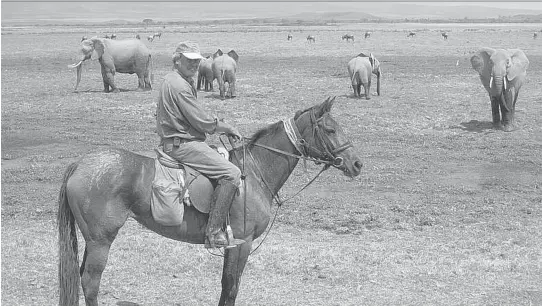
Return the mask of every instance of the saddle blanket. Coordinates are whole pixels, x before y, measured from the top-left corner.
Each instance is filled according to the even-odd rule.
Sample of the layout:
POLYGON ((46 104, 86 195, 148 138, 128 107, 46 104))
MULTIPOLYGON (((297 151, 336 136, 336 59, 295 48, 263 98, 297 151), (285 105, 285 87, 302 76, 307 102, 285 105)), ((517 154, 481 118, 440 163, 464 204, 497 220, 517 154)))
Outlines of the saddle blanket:
POLYGON ((155 158, 155 177, 152 186, 151 207, 151 211, 154 219, 159 223, 166 226, 173 226, 180 225, 183 219, 184 209, 183 204, 190 205, 189 193, 185 181, 185 170, 165 167, 155 158))

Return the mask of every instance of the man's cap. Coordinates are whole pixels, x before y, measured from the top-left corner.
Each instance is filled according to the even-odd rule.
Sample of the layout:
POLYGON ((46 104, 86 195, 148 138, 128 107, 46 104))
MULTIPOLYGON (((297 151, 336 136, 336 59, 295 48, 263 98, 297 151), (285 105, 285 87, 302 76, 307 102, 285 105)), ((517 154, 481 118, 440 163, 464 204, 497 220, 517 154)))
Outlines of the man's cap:
POLYGON ((182 54, 186 57, 190 59, 203 59, 204 57, 200 54, 200 50, 198 44, 194 42, 189 41, 179 42, 178 44, 175 51, 176 53, 180 53, 182 54))

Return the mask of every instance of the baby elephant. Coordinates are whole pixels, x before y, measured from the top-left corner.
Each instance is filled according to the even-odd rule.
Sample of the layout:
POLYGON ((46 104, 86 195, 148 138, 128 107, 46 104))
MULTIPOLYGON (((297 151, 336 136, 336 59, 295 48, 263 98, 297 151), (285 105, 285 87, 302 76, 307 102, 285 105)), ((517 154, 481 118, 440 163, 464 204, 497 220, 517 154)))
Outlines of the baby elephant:
POLYGON ((380 62, 374 57, 372 53, 368 56, 362 53, 361 53, 352 59, 348 62, 348 70, 355 97, 361 97, 361 86, 363 85, 365 93, 365 97, 368 101, 370 99, 370 95, 371 77, 374 73, 377 77, 377 93, 380 97, 380 83, 381 75, 380 62))
POLYGON ((224 100, 227 95, 233 99, 236 95, 236 73, 238 60, 239 58, 236 52, 232 50, 227 53, 223 53, 219 48, 218 51, 213 54, 212 70, 213 72, 214 78, 216 78, 219 86, 220 94, 221 99, 224 100), (226 94, 225 83, 228 83, 229 85, 227 93, 226 94))

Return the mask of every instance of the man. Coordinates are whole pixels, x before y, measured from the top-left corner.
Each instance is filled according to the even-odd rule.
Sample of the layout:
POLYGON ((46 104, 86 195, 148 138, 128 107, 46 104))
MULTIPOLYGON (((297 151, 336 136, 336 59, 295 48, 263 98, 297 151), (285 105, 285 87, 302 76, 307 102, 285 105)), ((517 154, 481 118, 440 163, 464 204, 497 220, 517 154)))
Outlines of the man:
POLYGON ((197 91, 194 85, 193 77, 197 73, 199 64, 202 58, 198 45, 194 42, 186 41, 178 44, 173 55, 173 71, 167 74, 159 90, 157 105, 157 132, 160 137, 164 152, 173 158, 191 167, 211 179, 217 180, 218 184, 213 197, 206 232, 205 246, 209 248, 220 247, 231 247, 244 241, 236 239, 236 243, 230 241, 223 229, 224 224, 234 198, 240 184, 241 173, 238 167, 225 159, 205 142, 207 134, 225 133, 237 139, 242 139, 241 135, 237 129, 229 124, 205 112, 197 100, 197 91))

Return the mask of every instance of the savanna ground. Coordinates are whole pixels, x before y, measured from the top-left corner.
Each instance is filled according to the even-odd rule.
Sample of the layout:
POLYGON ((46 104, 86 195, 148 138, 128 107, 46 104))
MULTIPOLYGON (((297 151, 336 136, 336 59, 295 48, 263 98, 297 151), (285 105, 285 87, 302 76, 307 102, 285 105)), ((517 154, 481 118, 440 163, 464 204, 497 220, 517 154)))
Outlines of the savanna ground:
MULTIPOLYGON (((361 176, 350 180, 333 168, 325 173, 305 191, 280 209, 275 225, 264 244, 249 258, 236 304, 242 305, 542 305, 542 115, 542 40, 532 38, 533 31, 542 29, 541 25, 483 25, 362 24, 356 25, 301 27, 185 27, 156 29, 52 27, 2 28, 2 171, 2 305, 52 305, 57 303, 57 238, 56 223, 57 197, 64 169, 82 154, 99 147, 120 147, 150 156, 157 143, 154 118, 156 91, 137 92, 135 75, 116 75, 122 93, 104 94, 98 62, 86 62, 78 92, 73 92, 75 72, 66 66, 76 62, 80 36, 116 32, 120 39, 162 30, 163 36, 148 44, 154 55, 155 87, 171 68, 170 56, 177 42, 188 39, 198 41, 203 53, 234 49, 240 56, 237 99, 219 100, 218 91, 198 93, 205 108, 234 124, 247 136, 264 126, 292 116, 297 111, 321 102, 328 96, 338 96, 332 112, 354 144, 364 164, 361 176), (518 131, 507 133, 492 129, 489 100, 475 71, 470 68, 469 53, 483 46, 524 49, 530 61, 527 81, 520 93, 517 108, 518 131), (346 67, 348 60, 360 52, 373 52, 383 65, 382 94, 369 100, 353 98, 346 67), (357 36, 354 43, 340 40, 348 32, 357 36), (316 43, 309 45, 304 37, 315 34, 316 43), (374 31, 370 40, 361 39, 366 30, 374 31), (440 30, 449 31, 448 41, 441 39, 440 30), (419 35, 409 39, 405 34, 412 29, 419 35), (286 35, 292 30, 294 40, 287 42, 286 35)), ((203 247, 168 240, 129 220, 114 242, 103 278, 99 297, 103 305, 215 305, 219 300, 222 259, 209 254, 203 247)), ((295 193, 319 171, 319 166, 310 164, 306 174, 301 163, 281 191, 283 199, 295 193)), ((81 252, 85 242, 79 236, 81 252)))

